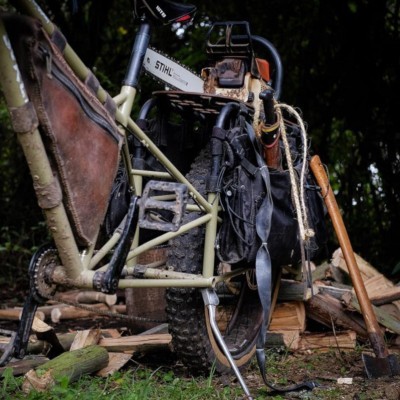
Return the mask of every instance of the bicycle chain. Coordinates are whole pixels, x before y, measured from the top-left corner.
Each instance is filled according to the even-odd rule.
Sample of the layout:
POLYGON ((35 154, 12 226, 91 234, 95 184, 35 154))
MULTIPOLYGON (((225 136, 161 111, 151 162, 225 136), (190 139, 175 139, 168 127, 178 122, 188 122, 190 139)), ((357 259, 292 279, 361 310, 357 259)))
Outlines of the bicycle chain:
POLYGON ((75 307, 100 315, 127 320, 134 321, 148 322, 159 323, 165 323, 167 320, 161 320, 144 317, 122 314, 117 312, 105 310, 98 309, 92 306, 86 305, 76 302, 66 300, 56 294, 52 296, 48 299, 61 303, 75 307))
MULTIPOLYGON (((163 323, 167 321, 163 320, 155 319, 152 318, 128 315, 106 310, 100 310, 95 307, 64 299, 56 293, 56 285, 50 284, 47 282, 46 275, 46 268, 51 266, 51 264, 56 264, 58 260, 57 250, 53 248, 46 248, 38 258, 33 270, 34 287, 37 295, 41 298, 54 301, 82 309, 89 312, 113 318, 117 318, 132 321, 136 321, 158 323, 163 323)), ((65 277, 64 285, 67 287, 74 287, 73 281, 65 277)))

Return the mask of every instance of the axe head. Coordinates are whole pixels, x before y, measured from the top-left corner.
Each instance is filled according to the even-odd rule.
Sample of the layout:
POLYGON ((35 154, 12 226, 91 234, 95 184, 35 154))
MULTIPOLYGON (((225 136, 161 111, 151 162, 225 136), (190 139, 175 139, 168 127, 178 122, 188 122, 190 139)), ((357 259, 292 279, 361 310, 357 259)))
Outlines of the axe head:
POLYGON ((400 375, 400 365, 396 355, 392 354, 385 357, 374 357, 370 355, 363 353, 362 358, 363 362, 366 372, 368 378, 376 378, 386 376, 393 376, 400 375))

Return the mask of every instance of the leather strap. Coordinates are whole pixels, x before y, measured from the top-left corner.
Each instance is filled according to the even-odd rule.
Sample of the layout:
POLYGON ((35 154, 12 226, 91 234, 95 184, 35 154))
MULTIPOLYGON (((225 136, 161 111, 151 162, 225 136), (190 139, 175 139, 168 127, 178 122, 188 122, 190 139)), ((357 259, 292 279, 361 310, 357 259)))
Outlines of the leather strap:
POLYGON ((309 381, 283 387, 277 386, 271 383, 267 380, 266 371, 265 345, 267 329, 267 322, 269 321, 271 310, 272 284, 272 265, 270 255, 268 249, 268 239, 270 231, 273 209, 273 201, 271 195, 271 186, 268 168, 261 156, 259 147, 253 127, 248 123, 246 123, 246 129, 255 151, 256 157, 260 172, 265 184, 267 193, 256 217, 256 231, 262 243, 256 255, 256 274, 259 297, 263 310, 263 320, 256 344, 256 356, 258 365, 265 385, 277 392, 288 392, 303 389, 312 389, 318 386, 317 382, 309 381))
POLYGON ((67 41, 65 37, 62 33, 58 28, 55 28, 51 36, 51 39, 53 43, 57 46, 59 50, 63 53, 65 48, 67 44, 67 41))
POLYGON ((37 128, 39 124, 37 115, 34 106, 32 102, 28 102, 23 105, 18 107, 10 107, 11 123, 12 123, 13 131, 16 133, 31 133, 37 128))

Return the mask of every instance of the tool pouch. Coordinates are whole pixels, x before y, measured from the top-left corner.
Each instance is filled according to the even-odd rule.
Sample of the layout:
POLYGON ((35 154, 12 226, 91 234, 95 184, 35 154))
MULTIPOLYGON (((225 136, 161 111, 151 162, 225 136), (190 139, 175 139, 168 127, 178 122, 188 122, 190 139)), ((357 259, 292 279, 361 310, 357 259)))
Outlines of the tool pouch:
POLYGON ((250 263, 254 262, 257 252, 261 244, 257 235, 256 226, 256 217, 260 207, 267 193, 255 156, 253 147, 248 135, 243 127, 235 127, 227 131, 219 128, 213 128, 213 140, 223 140, 224 152, 224 168, 220 178, 221 205, 223 210, 223 220, 218 232, 216 242, 217 254, 221 262, 232 264, 250 263))
MULTIPOLYGON (((76 76, 66 62, 62 54, 66 41, 57 29, 50 38, 39 21, 26 17, 12 16, 4 18, 6 27, 21 73, 28 96, 35 109, 39 122, 39 129, 55 175, 59 182, 62 190, 62 200, 66 208, 79 245, 87 246, 95 241, 106 212, 111 191, 119 163, 119 152, 122 142, 122 136, 114 121, 115 105, 109 97, 104 105, 98 100, 95 94, 99 86, 92 73, 84 83, 76 76)), ((39 199, 39 205, 44 208, 39 199)))

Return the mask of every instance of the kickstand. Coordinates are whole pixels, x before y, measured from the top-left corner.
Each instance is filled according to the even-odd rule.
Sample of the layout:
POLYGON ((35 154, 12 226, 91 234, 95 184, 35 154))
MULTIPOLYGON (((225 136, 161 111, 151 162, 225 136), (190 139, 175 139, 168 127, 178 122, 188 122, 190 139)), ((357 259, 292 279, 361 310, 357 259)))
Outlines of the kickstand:
POLYGON ((229 362, 231 367, 235 374, 248 400, 252 400, 253 399, 245 382, 228 348, 220 331, 216 322, 216 307, 219 303, 219 299, 214 289, 203 289, 202 292, 203 300, 208 309, 210 322, 213 333, 223 352, 229 362))

